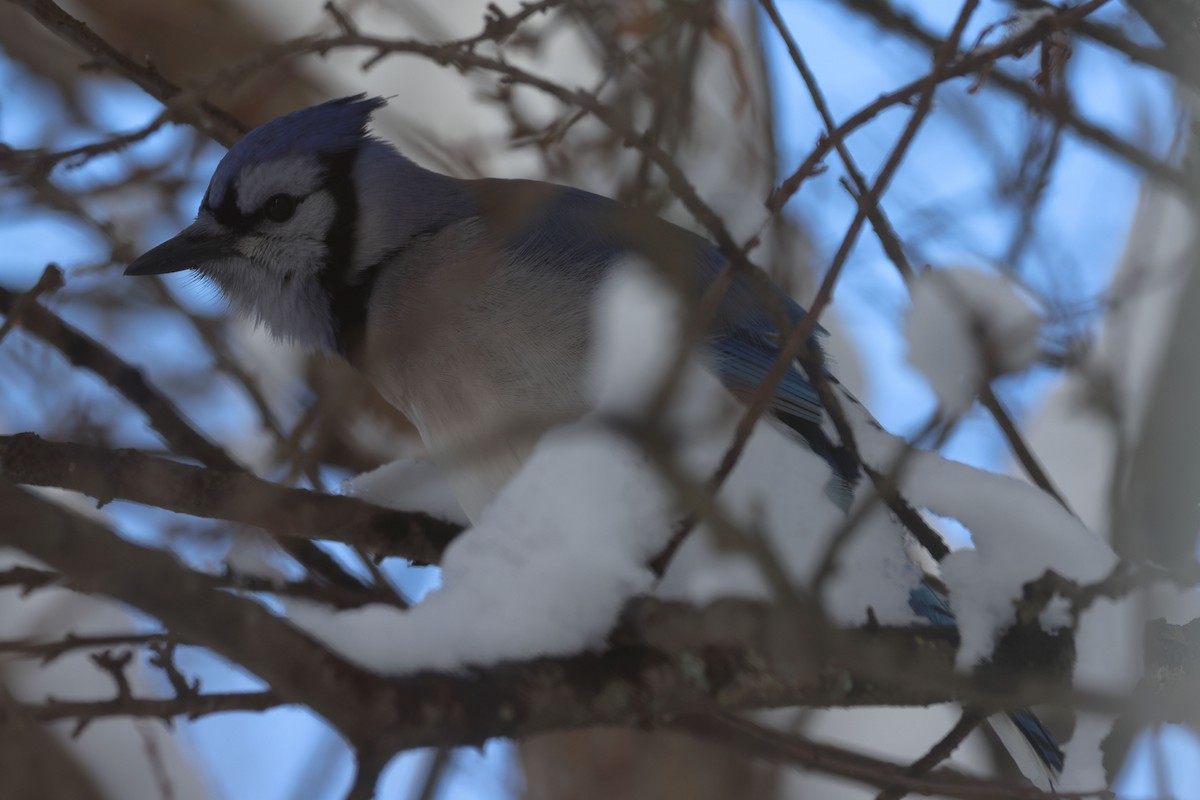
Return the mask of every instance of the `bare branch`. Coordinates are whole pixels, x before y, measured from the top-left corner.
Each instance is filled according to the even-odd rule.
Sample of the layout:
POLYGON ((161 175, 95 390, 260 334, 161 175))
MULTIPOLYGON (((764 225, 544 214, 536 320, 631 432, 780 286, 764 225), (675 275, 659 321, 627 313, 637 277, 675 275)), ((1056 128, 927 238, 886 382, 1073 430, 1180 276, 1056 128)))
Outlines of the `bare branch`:
MULTIPOLYGON (((192 427, 175 405, 147 381, 140 370, 128 364, 102 345, 37 303, 28 303, 21 311, 21 324, 23 329, 37 336, 60 351, 72 364, 91 370, 146 414, 151 424, 174 451, 196 459, 207 466, 224 471, 240 471, 241 467, 224 451, 192 427)), ((336 585, 356 587, 362 584, 317 546, 305 541, 285 541, 282 545, 287 552, 312 572, 336 585)), ((20 296, 0 286, 0 313, 12 314, 20 296)))
POLYGON ((168 638, 170 634, 162 632, 148 634, 124 633, 105 635, 90 635, 84 636, 69 634, 61 640, 45 642, 38 642, 21 640, 15 641, 0 641, 0 653, 9 653, 21 657, 30 657, 39 659, 43 663, 50 663, 67 653, 78 649, 105 648, 124 645, 129 646, 142 645, 168 638))
MULTIPOLYGON (((906 776, 914 778, 926 775, 941 763, 947 760, 957 748, 983 721, 982 717, 969 710, 964 710, 953 727, 921 757, 904 770, 906 776)), ((908 794, 911 789, 890 787, 885 789, 877 796, 876 800, 898 800, 908 794)))
POLYGON ((0 589, 13 586, 19 587, 22 595, 26 595, 40 588, 57 585, 61 577, 55 572, 30 567, 18 566, 0 570, 0 589))
POLYGON ((129 696, 103 701, 78 701, 55 699, 45 705, 21 704, 22 712, 42 722, 52 722, 60 720, 76 720, 78 731, 95 720, 112 717, 148 717, 170 721, 177 717, 195 719, 213 714, 234 711, 263 711, 286 705, 273 691, 255 692, 203 693, 180 697, 159 699, 129 696))
POLYGON ((1084 800, 1113 797, 1112 793, 1102 789, 1090 792, 1054 794, 1044 793, 1036 789, 1005 787, 943 768, 924 775, 909 775, 910 768, 860 753, 813 741, 797 735, 784 733, 729 714, 705 716, 684 716, 672 722, 671 727, 714 741, 767 761, 786 764, 839 776, 883 790, 976 800, 1084 800))
MULTIPOLYGON (((140 64, 118 51, 81 21, 71 16, 51 0, 8 0, 25 10, 49 31, 86 54, 91 62, 125 77, 170 108, 172 99, 184 91, 164 77, 151 64, 140 64)), ((174 115, 181 121, 192 125, 228 147, 245 133, 246 127, 229 114, 206 101, 201 100, 173 110, 174 115)))
MULTIPOLYGON (((239 470, 240 466, 223 450, 212 443, 189 424, 175 405, 147 381, 141 371, 125 362, 105 347, 39 304, 29 304, 22 309, 19 322, 22 329, 56 348, 74 365, 93 372, 145 413, 150 423, 174 451, 197 460, 208 466, 228 471, 239 470)), ((8 315, 14 312, 20 295, 0 286, 0 313, 8 315)))
MULTIPOLYGON (((1064 97, 1049 96, 1024 80, 994 66, 989 73, 988 83, 1021 100, 1032 111, 1044 113, 1073 131, 1076 135, 1137 167, 1153 179, 1173 188, 1186 188, 1181 174, 1168 163, 1118 136, 1111 131, 1081 116, 1069 105, 1064 97)), ((924 28, 909 15, 898 11, 894 5, 886 0, 841 0, 842 4, 871 18, 884 28, 897 31, 909 38, 929 48, 938 48, 943 41, 938 36, 924 28)), ((867 121, 856 114, 837 128, 839 137, 843 137, 867 121)), ((810 169, 821 162, 823 154, 811 161, 806 159, 810 169)), ((817 146, 827 154, 828 146, 822 143, 817 146)))
POLYGON ((360 546, 377 555, 400 556, 421 564, 437 564, 447 544, 461 532, 461 527, 420 512, 401 512, 372 505, 356 498, 323 494, 304 489, 280 486, 243 471, 205 469, 127 449, 113 450, 82 444, 49 442, 29 432, 12 436, 0 436, 0 472, 19 483, 69 489, 93 496, 101 503, 121 499, 200 517, 229 520, 259 527, 278 537, 334 540, 360 546))

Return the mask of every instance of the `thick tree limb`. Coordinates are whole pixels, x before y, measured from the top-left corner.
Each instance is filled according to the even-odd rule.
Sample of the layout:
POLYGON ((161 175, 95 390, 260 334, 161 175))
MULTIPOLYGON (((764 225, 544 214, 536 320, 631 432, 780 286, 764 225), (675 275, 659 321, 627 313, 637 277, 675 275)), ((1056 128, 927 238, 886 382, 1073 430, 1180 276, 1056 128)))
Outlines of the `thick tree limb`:
MULTIPOLYGON (((643 725, 682 714, 786 706, 923 705, 949 701, 974 703, 985 709, 1023 706, 1051 699, 1109 711, 1122 708, 1124 700, 1070 689, 1061 676, 991 675, 976 678, 954 671, 954 637, 945 629, 822 631, 820 653, 812 651, 812 632, 784 609, 752 602, 724 601, 705 608, 636 600, 603 653, 502 664, 458 675, 426 673, 388 680, 350 665, 253 602, 215 589, 211 577, 187 570, 167 554, 128 543, 100 526, 8 484, 0 485, 0 544, 15 547, 59 570, 72 588, 125 601, 161 620, 170 632, 237 662, 267 682, 284 703, 303 703, 326 718, 353 743, 371 743, 391 752, 406 748, 477 743, 494 736, 520 737, 551 730, 597 725, 643 725)), ((1144 701, 1179 716, 1195 712, 1200 665, 1179 666, 1148 663, 1144 701)), ((1190 641, 1200 636, 1196 627, 1166 626, 1159 636, 1190 641)), ((1179 648, 1150 647, 1148 657, 1166 651, 1168 661, 1179 648)))
POLYGON ((351 497, 331 495, 271 483, 246 472, 206 469, 128 449, 111 450, 97 446, 47 441, 31 433, 0 437, 0 472, 19 483, 68 489, 88 494, 103 503, 117 498, 194 516, 228 520, 262 528, 277 537, 297 537, 338 541, 362 547, 377 555, 400 556, 421 564, 437 564, 446 546, 461 531, 461 527, 419 512, 403 512, 382 508, 351 497))

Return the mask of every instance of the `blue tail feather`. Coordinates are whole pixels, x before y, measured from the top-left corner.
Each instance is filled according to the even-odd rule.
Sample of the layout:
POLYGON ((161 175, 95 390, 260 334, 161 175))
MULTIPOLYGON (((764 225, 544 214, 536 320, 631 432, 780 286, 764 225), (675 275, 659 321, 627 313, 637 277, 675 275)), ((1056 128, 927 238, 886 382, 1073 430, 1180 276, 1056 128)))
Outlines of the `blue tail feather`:
MULTIPOLYGON (((1031 711, 1023 710, 1010 713, 1009 717, 1043 762, 1056 774, 1061 773, 1064 762, 1064 754, 1055 738, 1031 711)), ((910 592, 909 604, 914 612, 934 625, 956 625, 956 620, 945 599, 925 582, 910 592)))
POLYGON ((1042 760, 1057 774, 1062 772, 1064 764, 1065 755, 1055 738, 1032 712, 1026 710, 1012 713, 1009 716, 1042 760))

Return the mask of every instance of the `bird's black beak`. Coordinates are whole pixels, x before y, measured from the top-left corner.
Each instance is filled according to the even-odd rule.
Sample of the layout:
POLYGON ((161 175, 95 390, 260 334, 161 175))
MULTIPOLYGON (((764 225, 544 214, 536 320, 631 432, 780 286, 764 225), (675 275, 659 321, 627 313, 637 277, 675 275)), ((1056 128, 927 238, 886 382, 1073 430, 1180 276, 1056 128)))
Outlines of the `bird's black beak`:
POLYGON ((175 237, 153 248, 133 261, 123 273, 128 276, 160 275, 198 267, 207 262, 236 255, 234 249, 235 237, 229 234, 205 234, 194 231, 194 224, 175 237))

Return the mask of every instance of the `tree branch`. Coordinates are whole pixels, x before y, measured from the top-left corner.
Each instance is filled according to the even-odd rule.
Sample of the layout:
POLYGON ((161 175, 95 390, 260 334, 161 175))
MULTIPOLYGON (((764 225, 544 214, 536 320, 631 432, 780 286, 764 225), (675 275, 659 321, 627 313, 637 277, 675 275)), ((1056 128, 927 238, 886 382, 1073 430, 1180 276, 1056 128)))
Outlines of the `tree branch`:
POLYGON ((773 729, 730 714, 707 716, 684 715, 671 723, 671 727, 735 749, 753 757, 847 778, 881 790, 974 800, 1033 800, 1037 798, 1067 800, 1112 797, 1106 790, 1079 793, 1047 794, 1034 789, 1005 787, 994 782, 971 777, 951 769, 941 768, 922 775, 909 774, 912 768, 773 729))
POLYGON ((261 528, 275 536, 334 540, 361 547, 378 555, 400 556, 421 564, 438 564, 445 548, 461 531, 461 527, 420 512, 402 512, 375 506, 353 497, 323 494, 305 489, 280 486, 245 472, 206 469, 128 449, 111 450, 91 445, 47 441, 30 432, 0 438, 0 471, 17 483, 64 488, 90 495, 102 503, 120 499, 199 517, 228 520, 261 528))
MULTIPOLYGON (((239 470, 240 466, 223 450, 194 429, 170 400, 157 391, 145 378, 141 371, 121 359, 94 339, 72 326, 40 304, 27 302, 22 308, 18 323, 21 329, 41 339, 57 349, 75 366, 84 368, 94 373, 146 414, 151 425, 175 452, 195 459, 208 466, 224 470, 239 470)), ((8 316, 14 312, 22 295, 0 285, 0 313, 8 316)))
MULTIPOLYGON (((251 601, 215 590, 213 578, 185 569, 169 555, 123 541, 99 525, 9 485, 0 485, 0 542, 23 551, 60 571, 73 589, 105 595, 131 604, 162 621, 174 636, 211 649, 267 680, 284 702, 302 702, 327 718, 354 742, 376 736, 398 748, 475 743, 491 736, 520 736, 548 730, 597 724, 636 724, 670 714, 796 705, 835 706, 969 702, 988 710, 1029 705, 1052 697, 1099 709, 1117 708, 1120 700, 1064 687, 1062 677, 989 673, 985 681, 954 670, 954 632, 937 627, 822 632, 827 648, 818 656, 805 645, 811 632, 803 621, 777 607, 744 601, 722 601, 705 608, 646 600, 634 601, 603 653, 496 665, 461 675, 427 674, 387 680, 349 665, 251 601)), ((1177 703, 1197 688, 1197 667, 1163 673, 1149 663, 1153 695, 1177 703)), ((1160 635, 1200 638, 1200 626, 1168 627, 1160 635)), ((1183 706, 1195 706, 1195 692, 1183 706)))
MULTIPOLYGON (((1151 178, 1178 189, 1185 186, 1182 176, 1177 170, 1152 154, 1121 138, 1109 130, 1081 116, 1067 104, 1066 99, 1049 96, 1023 79, 996 67, 989 72, 987 85, 995 87, 1019 99, 1032 111, 1047 114, 1068 128, 1083 140, 1091 142, 1142 170, 1151 178)), ((942 42, 941 38, 925 28, 909 15, 898 11, 891 3, 884 0, 841 0, 842 4, 871 18, 882 28, 896 31, 911 40, 930 48, 937 48, 942 42)), ((843 123, 838 130, 838 136, 844 136, 861 124, 859 112, 843 123)))
POLYGON ((344 732, 357 732, 370 725, 371 715, 359 718, 355 704, 345 700, 356 696, 364 675, 254 602, 216 590, 213 578, 184 568, 168 553, 140 547, 117 537, 100 524, 74 514, 0 479, 0 543, 16 548, 58 570, 76 591, 99 594, 130 604, 161 620, 174 634, 212 650, 258 675, 286 700, 307 704, 344 732))
POLYGON ((198 100, 173 109, 171 101, 185 91, 160 74, 153 65, 139 63, 120 52, 81 21, 73 17, 50 0, 8 0, 15 5, 22 8, 53 34, 89 56, 91 62, 125 77, 172 110, 174 116, 182 122, 192 125, 226 146, 230 146, 246 132, 246 127, 227 112, 204 100, 198 100))
MULTIPOLYGON (((23 329, 37 336, 60 351, 72 364, 92 371, 146 414, 152 426, 174 451, 222 471, 241 471, 241 466, 223 450, 193 428, 174 404, 147 381, 140 370, 130 365, 99 343, 39 304, 31 302, 22 304, 19 323, 23 329)), ((352 588, 362 585, 325 552, 309 541, 285 541, 281 543, 284 549, 309 571, 335 585, 352 588)), ((0 286, 0 314, 12 315, 23 296, 0 286)))

